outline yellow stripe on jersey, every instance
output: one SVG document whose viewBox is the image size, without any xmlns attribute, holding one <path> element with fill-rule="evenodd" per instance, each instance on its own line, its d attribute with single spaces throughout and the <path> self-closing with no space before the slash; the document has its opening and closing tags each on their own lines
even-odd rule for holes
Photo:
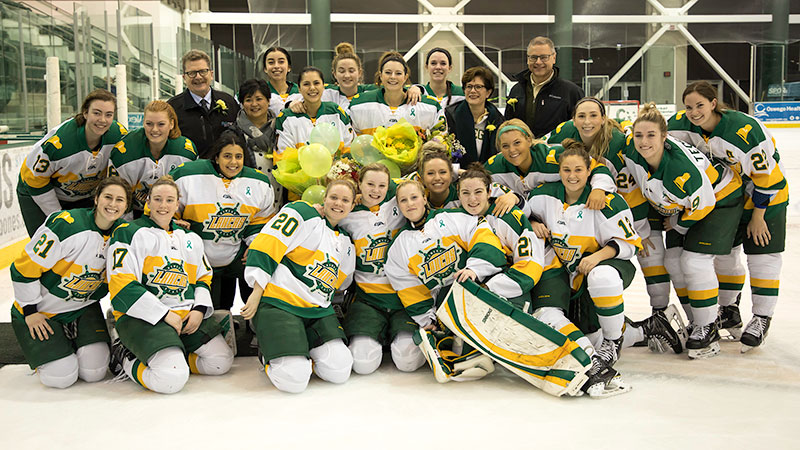
<svg viewBox="0 0 800 450">
<path fill-rule="evenodd" d="M 656 276 L 667 275 L 668 273 L 664 266 L 651 266 L 649 267 L 642 267 L 642 272 L 645 277 L 652 277 Z"/>
<path fill-rule="evenodd" d="M 601 308 L 612 308 L 620 305 L 623 303 L 623 299 L 622 295 L 615 295 L 617 296 L 596 297 L 592 297 L 592 300 L 595 306 Z"/>
<path fill-rule="evenodd" d="M 703 300 L 712 298 L 718 296 L 718 288 L 702 290 L 688 290 L 688 297 L 693 300 Z"/>
<path fill-rule="evenodd" d="M 468 249 L 472 249 L 476 244 L 481 243 L 492 245 L 492 247 L 496 248 L 501 251 L 503 251 L 503 247 L 498 238 L 489 228 L 484 228 L 478 227 L 474 233 L 470 241 Z"/>
<path fill-rule="evenodd" d="M 194 222 L 201 223 L 217 212 L 217 206 L 212 204 L 194 204 L 186 206 L 181 217 L 185 220 L 190 220 Z"/>
<path fill-rule="evenodd" d="M 13 305 L 13 306 L 20 314 L 24 315 L 23 309 L 21 305 L 16 301 L 15 301 Z M 39 311 L 38 312 L 44 315 L 48 318 L 51 318 L 57 314 L 53 313 L 49 313 L 45 312 Z"/>
<path fill-rule="evenodd" d="M 629 206 L 632 209 L 648 201 L 643 195 L 641 189 L 637 188 L 632 191 L 626 193 L 621 191 L 620 194 Z"/>
<path fill-rule="evenodd" d="M 267 254 L 275 260 L 278 261 L 285 255 L 288 247 L 278 238 L 268 234 L 259 233 L 249 247 L 251 250 L 255 250 Z"/>
<path fill-rule="evenodd" d="M 138 281 L 136 275 L 127 273 L 117 273 L 110 277 L 109 284 L 109 289 L 110 295 L 112 299 L 126 286 L 131 283 L 134 283 Z"/>
<path fill-rule="evenodd" d="M 393 288 L 391 284 L 387 283 L 386 284 L 370 283 L 357 283 L 358 287 L 364 292 L 368 294 L 395 294 L 396 292 Z"/>
<path fill-rule="evenodd" d="M 534 280 L 534 284 L 538 283 L 542 275 L 543 269 L 541 265 L 534 261 L 528 260 L 522 260 L 524 261 L 519 261 L 513 264 L 511 267 L 520 272 L 526 275 Z"/>
<path fill-rule="evenodd" d="M 161 267 L 165 265 L 163 258 L 158 256 L 146 256 L 143 263 L 143 274 L 150 274 L 154 272 L 156 267 Z"/>
<path fill-rule="evenodd" d="M 49 184 L 52 178 L 48 177 L 43 177 L 35 175 L 29 168 L 27 164 L 27 157 L 23 162 L 21 168 L 21 172 L 20 174 L 22 179 L 27 185 L 37 189 L 42 188 Z"/>
<path fill-rule="evenodd" d="M 778 183 L 785 178 L 779 166 L 775 165 L 773 169 L 769 174 L 765 173 L 751 173 L 750 178 L 757 187 L 767 188 L 774 185 Z"/>
<path fill-rule="evenodd" d="M 83 267 L 71 261 L 61 260 L 53 266 L 52 271 L 57 274 L 62 278 L 68 277 L 71 274 L 79 274 L 83 273 Z"/>
<path fill-rule="evenodd" d="M 461 237 L 457 235 L 452 235 L 450 236 L 446 236 L 442 237 L 442 242 L 445 247 L 449 247 L 452 243 L 456 243 L 460 248 L 466 251 L 473 245 L 478 242 L 473 238 L 469 245 L 461 239 Z M 482 230 L 478 229 L 475 234 L 476 236 Z"/>
<path fill-rule="evenodd" d="M 681 220 L 690 220 L 697 221 L 701 220 L 706 216 L 714 209 L 714 205 L 713 205 L 700 209 L 694 210 L 687 214 L 685 212 L 683 217 L 681 217 Z"/>
<path fill-rule="evenodd" d="M 741 187 L 742 183 L 742 179 L 738 174 L 734 174 L 733 178 L 730 181 L 725 187 L 718 192 L 715 193 L 715 198 L 717 202 L 725 198 L 729 195 L 734 192 Z"/>
<path fill-rule="evenodd" d="M 278 299 L 290 305 L 303 308 L 317 308 L 320 306 L 309 302 L 291 292 L 270 282 L 261 297 L 269 297 Z"/>
<path fill-rule="evenodd" d="M 427 300 L 431 299 L 430 290 L 424 284 L 402 289 L 397 292 L 403 304 L 406 308 Z"/>
<path fill-rule="evenodd" d="M 317 261 L 325 261 L 325 255 L 320 251 L 307 249 L 301 246 L 298 246 L 289 253 L 286 257 L 295 263 L 301 266 L 311 266 Z"/>
<path fill-rule="evenodd" d="M 770 288 L 775 289 L 779 288 L 779 280 L 775 280 L 761 279 L 751 278 L 750 283 L 752 287 L 765 288 Z"/>
<path fill-rule="evenodd" d="M 711 165 L 710 164 L 707 168 L 706 166 L 705 172 L 707 176 L 712 184 L 716 182 L 719 178 L 719 174 L 715 168 Z"/>
<path fill-rule="evenodd" d="M 48 271 L 49 269 L 46 268 L 33 261 L 27 254 L 24 254 L 13 263 L 17 271 L 23 276 L 27 278 L 39 278 L 43 273 Z"/>
<path fill-rule="evenodd" d="M 725 275 L 717 274 L 717 278 L 720 283 L 739 284 L 743 284 L 745 281 L 746 275 Z"/>
<path fill-rule="evenodd" d="M 773 196 L 768 205 L 769 206 L 779 205 L 784 203 L 788 201 L 789 192 L 788 184 L 777 193 Z M 754 204 L 751 198 L 747 198 L 746 203 L 745 201 L 744 209 L 754 209 Z"/>
</svg>

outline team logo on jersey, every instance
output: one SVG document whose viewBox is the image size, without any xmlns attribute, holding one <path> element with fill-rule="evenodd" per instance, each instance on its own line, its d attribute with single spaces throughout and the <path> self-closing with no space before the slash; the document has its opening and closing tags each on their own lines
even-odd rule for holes
<svg viewBox="0 0 800 450">
<path fill-rule="evenodd" d="M 455 242 L 447 247 L 443 247 L 439 241 L 431 250 L 418 252 L 422 255 L 422 262 L 418 267 L 418 273 L 422 277 L 424 285 L 432 281 L 444 285 L 444 281 L 458 270 L 459 261 L 463 251 Z"/>
<path fill-rule="evenodd" d="M 568 243 L 569 235 L 564 235 L 563 238 L 552 236 L 551 239 L 551 245 L 558 258 L 570 271 L 574 271 L 576 267 L 570 267 L 570 262 L 571 264 L 574 260 L 577 264 L 578 258 L 575 256 L 580 254 L 580 246 L 570 246 Z"/>
<path fill-rule="evenodd" d="M 674 179 L 674 183 L 682 192 L 686 193 L 685 189 L 684 191 L 684 186 L 686 182 L 690 179 L 690 174 L 687 172 L 682 175 Z"/>
<path fill-rule="evenodd" d="M 663 216 L 672 216 L 681 213 L 681 206 L 677 205 L 671 203 L 669 198 L 664 195 L 663 198 L 666 202 L 670 202 L 669 206 L 657 203 L 653 201 L 648 197 L 647 198 L 648 201 L 653 208 Z"/>
<path fill-rule="evenodd" d="M 170 261 L 168 257 L 165 257 L 166 263 L 163 267 L 156 269 L 150 280 L 149 284 L 158 288 L 163 294 L 172 295 L 179 295 L 186 290 L 189 284 L 189 277 L 183 266 L 183 261 Z"/>
<path fill-rule="evenodd" d="M 84 266 L 84 272 L 80 274 L 74 274 L 68 279 L 63 279 L 58 286 L 69 294 L 65 300 L 69 301 L 84 302 L 102 285 L 105 278 L 105 267 L 99 272 L 92 272 L 88 266 Z"/>
<path fill-rule="evenodd" d="M 306 267 L 305 276 L 312 281 L 311 292 L 319 291 L 328 297 L 332 295 L 336 287 L 336 283 L 338 279 L 338 272 L 339 266 L 326 255 L 326 260 L 321 262 L 317 262 L 312 266 Z"/>
<path fill-rule="evenodd" d="M 217 202 L 218 211 L 207 220 L 203 222 L 204 227 L 204 231 L 214 233 L 214 243 L 225 238 L 232 238 L 243 229 L 249 223 L 249 216 L 240 214 L 238 210 L 239 205 L 238 203 L 232 207 L 225 207 Z"/>
<path fill-rule="evenodd" d="M 79 175 L 79 179 L 63 184 L 62 189 L 67 195 L 76 197 L 79 196 L 86 196 L 91 194 L 99 182 L 100 180 L 100 174 L 98 173 L 86 177 L 83 175 Z"/>
<path fill-rule="evenodd" d="M 747 141 L 747 137 L 750 131 L 752 130 L 752 125 L 748 124 L 743 127 L 737 130 L 736 134 L 746 143 L 749 145 L 749 142 Z"/>
<path fill-rule="evenodd" d="M 369 244 L 363 251 L 359 257 L 363 265 L 373 267 L 376 274 L 381 274 L 386 260 L 388 249 L 391 243 L 391 239 L 386 235 L 374 237 L 368 234 L 367 239 Z"/>
</svg>

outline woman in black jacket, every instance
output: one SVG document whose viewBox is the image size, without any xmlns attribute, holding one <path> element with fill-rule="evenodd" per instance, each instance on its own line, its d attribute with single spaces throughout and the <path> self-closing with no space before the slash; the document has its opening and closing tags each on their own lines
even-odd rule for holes
<svg viewBox="0 0 800 450">
<path fill-rule="evenodd" d="M 497 127 L 503 122 L 503 116 L 497 108 L 488 100 L 494 90 L 494 76 L 486 67 L 478 66 L 466 70 L 462 77 L 465 99 L 446 108 L 445 115 L 449 132 L 455 135 L 455 139 L 463 148 L 463 155 L 455 161 L 464 167 L 472 162 L 485 163 L 491 156 L 497 153 L 495 142 L 495 135 Z"/>
</svg>

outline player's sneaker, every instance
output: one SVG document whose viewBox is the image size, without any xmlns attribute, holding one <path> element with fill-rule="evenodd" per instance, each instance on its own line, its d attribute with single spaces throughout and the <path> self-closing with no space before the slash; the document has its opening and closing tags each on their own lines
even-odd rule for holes
<svg viewBox="0 0 800 450">
<path fill-rule="evenodd" d="M 763 342 L 767 335 L 771 321 L 771 317 L 758 315 L 754 315 L 746 327 L 741 336 L 742 350 L 741 348 L 742 353 L 746 352 L 754 347 L 760 346 Z"/>
<path fill-rule="evenodd" d="M 709 358 L 717 355 L 720 351 L 720 347 L 719 343 L 720 337 L 717 328 L 716 323 L 714 322 L 701 326 L 695 324 L 689 337 L 686 343 L 686 347 L 688 351 L 688 355 L 690 359 L 696 359 Z"/>
<path fill-rule="evenodd" d="M 721 336 L 729 340 L 739 340 L 742 333 L 742 322 L 739 307 L 741 293 L 733 304 L 725 306 L 720 305 L 718 309 L 717 320 L 717 326 L 720 331 L 725 331 L 728 336 Z"/>
<path fill-rule="evenodd" d="M 658 353 L 665 353 L 670 350 L 677 354 L 681 353 L 683 349 L 679 335 L 672 327 L 662 311 L 658 311 L 646 319 L 640 322 L 646 338 L 648 348 L 652 351 Z"/>
<path fill-rule="evenodd" d="M 111 352 L 109 364 L 109 369 L 114 376 L 114 381 L 121 381 L 127 379 L 128 376 L 124 370 L 123 362 L 127 360 L 132 362 L 135 358 L 135 355 L 121 343 L 121 342 L 118 338 L 113 341 L 111 348 Z"/>
</svg>

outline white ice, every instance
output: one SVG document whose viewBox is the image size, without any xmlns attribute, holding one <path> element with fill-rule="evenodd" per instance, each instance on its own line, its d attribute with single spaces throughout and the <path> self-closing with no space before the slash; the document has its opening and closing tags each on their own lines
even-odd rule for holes
<svg viewBox="0 0 800 450">
<path fill-rule="evenodd" d="M 541 448 L 550 444 L 562 448 L 669 449 L 798 448 L 796 430 L 800 423 L 800 298 L 800 237 L 800 130 L 774 129 L 791 188 L 787 248 L 784 257 L 780 298 L 766 345 L 741 355 L 739 343 L 722 342 L 722 354 L 709 360 L 691 361 L 684 355 L 656 355 L 643 348 L 625 349 L 617 367 L 634 389 L 628 394 L 605 400 L 550 397 L 503 369 L 478 382 L 436 384 L 427 366 L 410 375 L 398 372 L 387 359 L 375 375 L 353 375 L 345 385 L 331 385 L 314 377 L 305 393 L 294 395 L 278 392 L 269 382 L 254 357 L 237 358 L 230 373 L 220 377 L 192 376 L 183 391 L 170 397 L 149 392 L 130 382 L 88 384 L 80 381 L 67 390 L 46 389 L 26 365 L 11 365 L 0 368 L 0 448 L 78 448 L 247 448 L 427 448 L 445 446 L 452 448 Z M 638 321 L 650 313 L 642 276 L 638 274 L 632 287 L 625 291 L 625 313 Z M 0 271 L 0 321 L 7 322 L 13 295 L 7 269 Z M 741 306 L 744 322 L 751 318 L 748 286 Z"/>
</svg>

